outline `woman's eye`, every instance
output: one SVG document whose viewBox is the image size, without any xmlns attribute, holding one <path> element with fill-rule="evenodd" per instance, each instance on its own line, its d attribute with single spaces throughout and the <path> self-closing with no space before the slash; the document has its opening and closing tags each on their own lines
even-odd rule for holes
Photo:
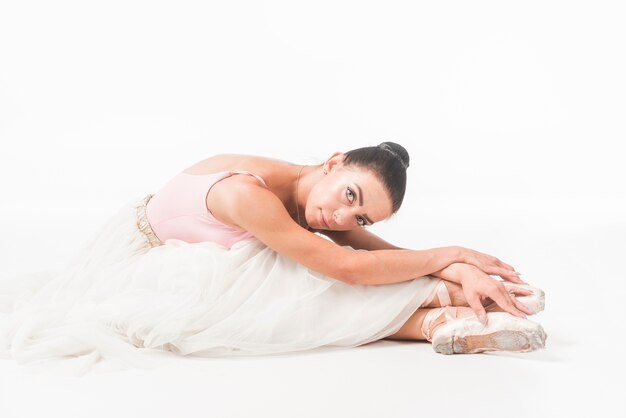
<svg viewBox="0 0 626 418">
<path fill-rule="evenodd" d="M 351 204 L 354 200 L 354 194 L 351 189 L 348 188 L 346 192 L 346 195 L 350 203 L 351 201 Z"/>
<path fill-rule="evenodd" d="M 366 222 L 365 221 L 362 217 L 358 216 L 357 217 L 357 221 L 360 226 L 365 226 Z"/>
</svg>

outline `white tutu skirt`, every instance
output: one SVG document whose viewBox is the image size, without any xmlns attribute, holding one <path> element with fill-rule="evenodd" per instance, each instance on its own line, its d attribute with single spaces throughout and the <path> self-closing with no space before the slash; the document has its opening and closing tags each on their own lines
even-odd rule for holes
<svg viewBox="0 0 626 418">
<path fill-rule="evenodd" d="M 137 198 L 123 206 L 119 212 L 105 223 L 65 269 L 0 279 L 0 355 L 25 363 L 41 360 L 82 357 L 94 362 L 107 357 L 135 362 L 145 351 L 164 350 L 180 354 L 210 357 L 284 353 L 330 346 L 353 348 L 394 334 L 434 291 L 439 279 L 428 276 L 389 285 L 351 285 L 315 272 L 272 250 L 256 239 L 238 242 L 229 250 L 216 243 L 206 242 L 192 244 L 173 239 L 154 247 L 138 226 L 138 209 L 145 208 L 144 199 Z"/>
</svg>

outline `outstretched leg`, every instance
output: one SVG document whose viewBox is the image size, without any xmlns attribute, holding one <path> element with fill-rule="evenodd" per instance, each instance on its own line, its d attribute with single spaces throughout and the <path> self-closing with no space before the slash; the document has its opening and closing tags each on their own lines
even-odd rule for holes
<svg viewBox="0 0 626 418">
<path fill-rule="evenodd" d="M 420 308 L 414 312 L 412 316 L 404 323 L 400 330 L 384 339 L 397 340 L 426 340 L 426 337 L 421 330 L 424 318 L 428 312 L 434 308 L 426 308 L 424 309 Z M 443 315 L 434 321 L 433 326 L 439 325 L 439 323 L 446 321 Z"/>
<path fill-rule="evenodd" d="M 432 300 L 426 304 L 421 306 L 403 325 L 399 331 L 385 338 L 386 339 L 411 340 L 426 340 L 426 336 L 424 336 L 421 330 L 424 318 L 428 312 L 435 308 L 441 307 L 441 302 L 439 296 L 440 293 L 436 291 Z M 464 296 L 461 286 L 455 283 L 444 280 L 441 280 L 441 283 L 445 284 L 448 296 L 445 302 L 449 299 L 452 306 L 469 306 Z M 442 315 L 433 322 L 433 327 L 437 326 L 441 323 L 445 322 L 445 317 Z"/>
</svg>

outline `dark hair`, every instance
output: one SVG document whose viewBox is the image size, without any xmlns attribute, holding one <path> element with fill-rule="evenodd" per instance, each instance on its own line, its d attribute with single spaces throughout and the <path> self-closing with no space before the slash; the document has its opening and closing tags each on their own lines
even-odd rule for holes
<svg viewBox="0 0 626 418">
<path fill-rule="evenodd" d="M 343 162 L 344 166 L 353 165 L 372 170 L 380 179 L 390 194 L 392 202 L 392 213 L 397 212 L 401 205 L 405 194 L 406 186 L 406 170 L 409 166 L 409 155 L 406 149 L 402 146 L 393 142 L 384 142 L 377 146 L 363 147 L 346 152 Z"/>
</svg>

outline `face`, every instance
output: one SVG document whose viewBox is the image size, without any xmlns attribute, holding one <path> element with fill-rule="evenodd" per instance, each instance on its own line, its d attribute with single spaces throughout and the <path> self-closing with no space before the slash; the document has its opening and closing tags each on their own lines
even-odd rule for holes
<svg viewBox="0 0 626 418">
<path fill-rule="evenodd" d="M 336 230 L 348 230 L 365 227 L 388 218 L 392 213 L 392 202 L 382 182 L 370 171 L 354 166 L 344 166 L 340 164 L 329 166 L 329 171 L 310 191 L 306 205 L 306 219 L 309 226 L 315 229 Z"/>
</svg>

